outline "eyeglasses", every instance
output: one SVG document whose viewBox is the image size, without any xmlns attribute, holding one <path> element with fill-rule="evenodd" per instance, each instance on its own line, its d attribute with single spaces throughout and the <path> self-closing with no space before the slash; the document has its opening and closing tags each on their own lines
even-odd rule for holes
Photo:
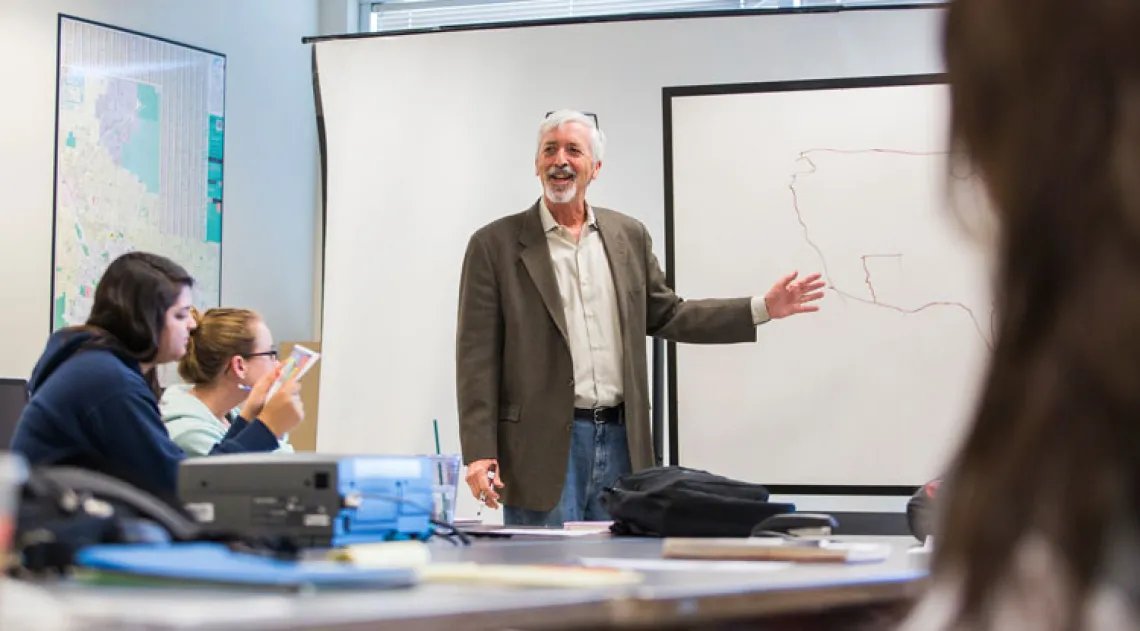
<svg viewBox="0 0 1140 631">
<path fill-rule="evenodd" d="M 269 357 L 274 360 L 279 360 L 279 353 L 278 349 L 269 349 L 271 350 L 254 353 L 244 354 L 243 353 L 242 357 L 249 359 L 254 357 L 265 356 Z"/>
<path fill-rule="evenodd" d="M 600 125 L 598 119 L 598 117 L 595 113 L 586 111 L 579 111 L 578 113 L 590 118 L 593 120 L 595 128 L 600 129 Z M 549 118 L 555 111 L 549 111 L 545 114 L 544 118 Z"/>
</svg>

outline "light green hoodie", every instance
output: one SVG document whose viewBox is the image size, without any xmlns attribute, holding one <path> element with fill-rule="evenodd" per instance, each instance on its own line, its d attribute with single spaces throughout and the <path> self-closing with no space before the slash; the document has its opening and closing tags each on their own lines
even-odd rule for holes
<svg viewBox="0 0 1140 631">
<path fill-rule="evenodd" d="M 163 421 L 172 440 L 181 447 L 188 456 L 207 456 L 215 445 L 222 441 L 228 429 L 210 410 L 202 401 L 190 393 L 191 385 L 180 384 L 167 387 L 159 403 Z M 279 439 L 279 447 L 276 452 L 293 453 L 293 447 L 284 439 Z M 237 414 L 238 409 L 232 413 Z"/>
</svg>

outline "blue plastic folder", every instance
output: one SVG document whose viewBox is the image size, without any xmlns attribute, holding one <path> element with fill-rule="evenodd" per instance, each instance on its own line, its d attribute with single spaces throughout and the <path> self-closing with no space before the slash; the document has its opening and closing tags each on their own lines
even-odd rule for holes
<svg viewBox="0 0 1140 631">
<path fill-rule="evenodd" d="M 350 564 L 327 561 L 290 561 L 233 551 L 224 545 L 213 543 L 175 543 L 152 545 L 102 545 L 86 547 L 77 554 L 77 565 L 95 580 L 124 580 L 149 583 L 164 582 L 225 585 L 287 589 L 316 588 L 355 588 L 382 589 L 407 587 L 417 584 L 417 573 L 411 568 L 360 568 Z"/>
</svg>

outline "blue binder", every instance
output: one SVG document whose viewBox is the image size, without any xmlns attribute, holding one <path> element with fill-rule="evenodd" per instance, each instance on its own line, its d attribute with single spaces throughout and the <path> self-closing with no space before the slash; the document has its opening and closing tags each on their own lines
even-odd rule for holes
<svg viewBox="0 0 1140 631">
<path fill-rule="evenodd" d="M 356 588 L 379 589 L 411 587 L 417 583 L 417 574 L 413 568 L 359 568 L 349 564 L 330 561 L 289 561 L 233 551 L 224 545 L 213 543 L 175 543 L 163 544 L 96 545 L 85 548 L 77 554 L 76 562 L 79 567 L 94 572 L 94 578 L 144 579 L 148 582 L 174 582 L 290 589 L 313 588 Z"/>
</svg>

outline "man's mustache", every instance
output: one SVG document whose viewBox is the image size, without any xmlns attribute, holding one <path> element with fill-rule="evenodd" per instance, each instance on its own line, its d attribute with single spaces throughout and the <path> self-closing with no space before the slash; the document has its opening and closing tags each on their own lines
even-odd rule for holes
<svg viewBox="0 0 1140 631">
<path fill-rule="evenodd" d="M 563 165 L 565 166 L 552 167 L 548 169 L 547 174 L 548 177 L 563 176 L 572 178 L 576 176 L 576 171 L 568 165 Z"/>
</svg>

